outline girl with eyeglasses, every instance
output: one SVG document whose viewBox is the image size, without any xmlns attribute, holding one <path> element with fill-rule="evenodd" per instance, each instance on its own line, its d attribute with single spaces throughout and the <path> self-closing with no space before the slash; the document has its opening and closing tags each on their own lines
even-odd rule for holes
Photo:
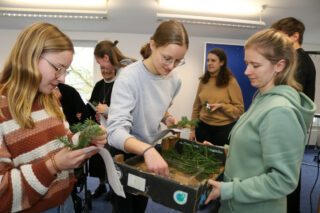
<svg viewBox="0 0 320 213">
<path fill-rule="evenodd" d="M 168 165 L 159 153 L 154 147 L 157 142 L 160 138 L 161 128 L 161 122 L 168 126 L 174 124 L 175 120 L 173 116 L 169 114 L 168 110 L 171 105 L 181 86 L 181 82 L 174 70 L 175 67 L 183 64 L 184 58 L 188 49 L 189 41 L 188 35 L 186 30 L 182 24 L 176 21 L 165 21 L 160 24 L 151 38 L 148 44 L 142 48 L 141 53 L 144 59 L 136 62 L 124 68 L 115 82 L 112 94 L 107 126 L 109 132 L 108 139 L 110 145 L 118 149 L 134 155 L 143 155 L 148 170 L 158 175 L 165 176 L 169 175 Z M 143 196 L 136 196 L 127 193 L 127 199 L 118 198 L 114 202 L 115 212 L 144 212 L 147 204 L 147 198 Z"/>
<path fill-rule="evenodd" d="M 103 121 L 108 119 L 108 114 L 109 108 L 111 101 L 111 95 L 116 77 L 118 75 L 122 68 L 135 61 L 135 60 L 125 56 L 120 50 L 117 46 L 118 42 L 116 39 L 114 42 L 107 40 L 100 41 L 95 47 L 94 52 L 95 58 L 100 67 L 101 74 L 103 78 L 95 84 L 89 101 L 91 104 L 87 104 L 88 113 L 91 118 L 104 125 Z M 90 176 L 99 178 L 99 185 L 95 190 L 93 194 L 93 198 L 98 198 L 107 191 L 105 183 L 107 178 L 105 166 L 102 157 L 98 154 L 89 159 L 89 172 Z M 92 109 L 92 104 L 95 104 L 95 110 Z M 99 118 L 103 117 L 103 119 Z"/>
<path fill-rule="evenodd" d="M 55 26 L 47 23 L 35 23 L 25 29 L 19 36 L 1 73 L 0 82 L 0 204 L 0 212 L 66 212 L 70 213 L 75 212 L 70 194 L 73 188 L 75 181 L 73 169 L 77 168 L 87 159 L 98 152 L 97 146 L 103 146 L 106 142 L 106 131 L 100 136 L 90 142 L 96 147 L 91 147 L 72 151 L 59 141 L 57 137 L 72 136 L 56 96 L 52 93 L 58 84 L 64 82 L 66 71 L 70 65 L 73 58 L 74 50 L 71 40 Z"/>
</svg>

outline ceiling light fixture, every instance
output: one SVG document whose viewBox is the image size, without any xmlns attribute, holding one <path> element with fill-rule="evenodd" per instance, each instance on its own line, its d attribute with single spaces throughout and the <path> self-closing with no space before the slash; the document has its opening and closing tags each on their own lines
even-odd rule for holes
<svg viewBox="0 0 320 213">
<path fill-rule="evenodd" d="M 74 0 L 62 1 L 63 0 L 49 1 L 45 0 L 37 1 L 11 0 L 3 0 L 0 4 L 0 16 L 13 17 L 43 18 L 53 18 L 76 19 L 107 19 L 107 0 L 84 0 L 78 1 Z"/>
<path fill-rule="evenodd" d="M 161 13 L 157 13 L 157 17 L 159 21 L 168 20 L 172 19 L 177 20 L 183 23 L 196 24 L 210 25 L 221 26 L 229 27 L 242 28 L 254 29 L 258 29 L 262 28 L 266 26 L 266 23 L 260 19 L 259 21 L 247 20 L 242 19 L 224 18 L 207 16 L 187 15 L 179 14 Z"/>
<path fill-rule="evenodd" d="M 105 19 L 108 17 L 105 15 L 85 14 L 70 14 L 64 13 L 66 14 L 56 13 L 32 13 L 14 12 L 0 12 L 0 16 L 9 17 L 17 17 L 36 18 L 52 18 L 71 19 Z"/>
</svg>

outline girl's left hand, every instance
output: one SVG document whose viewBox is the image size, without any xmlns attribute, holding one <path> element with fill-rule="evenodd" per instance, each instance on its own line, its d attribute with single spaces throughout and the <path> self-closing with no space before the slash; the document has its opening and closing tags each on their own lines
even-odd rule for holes
<svg viewBox="0 0 320 213">
<path fill-rule="evenodd" d="M 176 119 L 171 115 L 167 116 L 167 118 L 165 120 L 166 127 L 167 126 L 169 127 L 176 124 Z"/>
<path fill-rule="evenodd" d="M 102 114 L 106 112 L 108 107 L 108 105 L 107 104 L 103 104 L 99 103 L 96 107 L 96 113 Z"/>
<path fill-rule="evenodd" d="M 210 111 L 213 112 L 222 107 L 222 104 L 220 103 L 216 103 L 212 104 L 209 104 L 210 108 Z"/>
<path fill-rule="evenodd" d="M 104 147 L 104 146 L 107 142 L 107 132 L 105 128 L 105 126 L 104 128 L 101 124 L 100 127 L 103 133 L 100 135 L 96 137 L 91 140 L 91 144 L 92 144 L 98 147 Z"/>
<path fill-rule="evenodd" d="M 215 181 L 211 179 L 209 179 L 208 182 L 212 187 L 212 190 L 208 196 L 208 197 L 205 202 L 206 206 L 211 200 L 216 200 L 219 196 L 220 198 L 221 192 L 221 186 L 220 182 Z"/>
</svg>

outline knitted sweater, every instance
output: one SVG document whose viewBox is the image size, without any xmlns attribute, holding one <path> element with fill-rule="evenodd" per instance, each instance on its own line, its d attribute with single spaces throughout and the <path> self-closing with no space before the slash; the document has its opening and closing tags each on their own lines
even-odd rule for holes
<svg viewBox="0 0 320 213">
<path fill-rule="evenodd" d="M 0 108 L 3 114 L 0 118 L 0 208 L 0 212 L 15 212 L 19 211 L 26 212 L 39 212 L 62 204 L 69 195 L 72 190 L 74 183 L 74 178 L 73 171 L 63 171 L 55 176 L 51 174 L 45 164 L 45 161 L 49 158 L 51 154 L 60 150 L 64 145 L 55 138 L 66 135 L 66 128 L 63 122 L 51 116 L 38 104 L 33 104 L 31 117 L 35 122 L 35 127 L 32 129 L 23 129 L 13 120 L 8 108 L 7 98 L 1 96 L 0 101 Z"/>
<path fill-rule="evenodd" d="M 221 88 L 216 86 L 216 77 L 211 77 L 208 82 L 204 84 L 200 81 L 197 92 L 195 100 L 193 106 L 192 119 L 199 119 L 207 124 L 214 126 L 221 126 L 229 124 L 237 120 L 244 111 L 244 107 L 242 94 L 241 89 L 237 81 L 234 77 L 231 78 L 227 86 Z M 210 104 L 217 103 L 223 104 L 221 108 L 211 113 L 208 113 L 206 107 L 206 102 Z"/>
</svg>

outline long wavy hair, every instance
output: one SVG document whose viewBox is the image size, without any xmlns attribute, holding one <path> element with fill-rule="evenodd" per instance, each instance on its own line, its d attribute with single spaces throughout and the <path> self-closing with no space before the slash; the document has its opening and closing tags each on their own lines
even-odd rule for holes
<svg viewBox="0 0 320 213">
<path fill-rule="evenodd" d="M 288 85 L 294 88 L 298 91 L 301 91 L 302 89 L 301 85 L 295 80 L 295 76 L 297 68 L 297 58 L 296 51 L 293 46 L 292 42 L 289 37 L 285 35 L 281 32 L 274 29 L 268 29 L 257 32 L 253 35 L 246 41 L 245 45 L 245 49 L 253 48 L 273 64 L 275 64 L 281 60 L 285 60 L 286 64 L 284 70 L 276 75 L 274 81 L 274 85 Z"/>
<path fill-rule="evenodd" d="M 64 119 L 64 115 L 59 106 L 57 98 L 52 94 L 43 94 L 39 92 L 39 87 L 42 77 L 38 67 L 39 61 L 42 54 L 53 52 L 72 51 L 74 54 L 74 48 L 71 40 L 54 25 L 47 23 L 38 22 L 29 26 L 19 35 L 3 68 L 0 79 L 0 96 L 7 96 L 9 110 L 13 118 L 23 128 L 34 128 L 34 122 L 31 116 L 32 107 L 35 101 L 39 101 L 39 102 L 49 114 L 62 120 Z M 3 116 L 3 114 L 0 110 L 1 116 Z"/>
<path fill-rule="evenodd" d="M 222 88 L 220 87 L 224 87 L 228 85 L 230 80 L 233 75 L 231 71 L 227 66 L 227 57 L 223 49 L 217 48 L 213 48 L 215 49 L 211 49 L 208 54 L 213 54 L 217 56 L 221 62 L 224 62 L 222 66 L 221 66 L 216 79 L 216 86 Z M 202 83 L 205 84 L 208 82 L 211 76 L 210 72 L 206 69 L 204 75 L 200 78 Z"/>
</svg>

